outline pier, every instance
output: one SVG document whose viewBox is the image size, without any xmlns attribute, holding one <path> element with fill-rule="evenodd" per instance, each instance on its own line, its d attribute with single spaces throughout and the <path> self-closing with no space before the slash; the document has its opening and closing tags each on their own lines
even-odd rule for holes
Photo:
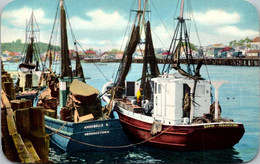
<svg viewBox="0 0 260 164">
<path fill-rule="evenodd" d="M 258 57 L 254 57 L 256 58 L 208 58 L 204 59 L 200 58 L 193 59 L 193 60 L 196 65 L 199 61 L 203 60 L 205 65 L 218 65 L 237 66 L 260 66 L 260 58 Z M 84 59 L 83 61 L 86 63 L 100 63 L 98 62 L 105 63 L 110 63 L 121 62 L 121 59 Z M 133 59 L 133 63 L 143 63 L 143 59 Z M 167 59 L 157 59 L 158 64 L 164 64 L 166 60 Z M 182 63 L 186 63 L 186 59 L 180 59 L 181 64 Z M 173 62 L 169 60 L 168 59 L 167 64 L 171 64 Z"/>
<path fill-rule="evenodd" d="M 1 100 L 1 132 L 2 146 L 3 152 L 7 159 L 13 162 L 26 163 L 49 163 L 49 145 L 50 141 L 49 136 L 45 131 L 44 120 L 44 111 L 43 107 L 32 107 L 32 101 L 28 99 L 17 100 L 15 93 L 16 88 L 13 87 L 13 82 L 11 76 L 4 70 L 2 64 L 2 74 L 1 81 L 2 79 Z"/>
</svg>

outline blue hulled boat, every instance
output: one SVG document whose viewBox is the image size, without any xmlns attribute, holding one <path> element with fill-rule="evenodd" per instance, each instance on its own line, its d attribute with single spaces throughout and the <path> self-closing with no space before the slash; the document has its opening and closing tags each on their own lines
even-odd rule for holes
<svg viewBox="0 0 260 164">
<path fill-rule="evenodd" d="M 50 73 L 47 82 L 48 88 L 39 95 L 37 103 L 45 108 L 46 111 L 45 122 L 46 131 L 50 136 L 51 141 L 61 149 L 67 152 L 75 152 L 91 150 L 109 150 L 123 147 L 129 144 L 128 138 L 123 131 L 118 116 L 109 109 L 101 107 L 101 101 L 99 97 L 98 98 L 99 92 L 96 88 L 86 84 L 81 64 L 79 58 L 77 51 L 76 54 L 76 70 L 72 72 L 69 56 L 68 41 L 66 26 L 66 15 L 64 7 L 64 0 L 60 0 L 60 14 L 61 48 L 61 72 L 60 76 L 56 74 L 51 70 L 52 58 L 52 53 L 49 54 L 50 61 L 49 64 L 49 69 Z M 73 43 L 78 43 L 75 39 Z M 52 50 L 48 50 L 48 52 L 52 52 Z"/>
<path fill-rule="evenodd" d="M 122 130 L 121 123 L 120 125 L 119 119 L 115 119 L 95 121 L 91 121 L 80 123 L 67 122 L 57 119 L 52 118 L 47 116 L 45 116 L 46 131 L 50 136 L 51 141 L 57 146 L 64 151 L 69 152 L 87 151 L 92 150 L 107 150 L 119 148 L 128 144 L 129 144 L 126 136 Z"/>
</svg>

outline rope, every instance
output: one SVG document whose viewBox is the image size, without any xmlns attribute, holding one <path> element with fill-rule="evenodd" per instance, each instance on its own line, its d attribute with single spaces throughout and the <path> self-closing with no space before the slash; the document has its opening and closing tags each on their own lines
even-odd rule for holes
<svg viewBox="0 0 260 164">
<path fill-rule="evenodd" d="M 163 21 L 163 20 L 158 11 L 153 2 L 154 1 L 151 1 L 153 6 L 155 9 L 155 10 L 157 13 L 162 23 L 170 38 L 171 38 L 171 35 L 168 30 L 164 22 Z"/>
<path fill-rule="evenodd" d="M 193 9 L 191 3 L 191 1 L 188 1 L 189 6 L 191 11 L 191 16 L 193 19 L 192 18 L 193 21 L 196 32 L 196 33 L 200 47 L 202 47 L 201 44 L 202 46 L 201 41 L 199 35 L 199 34 L 195 20 L 195 17 L 193 13 Z M 211 81 L 208 69 L 206 63 L 206 59 L 203 53 L 203 58 L 205 62 L 205 66 L 208 78 L 209 78 L 210 84 L 211 82 Z"/>
<path fill-rule="evenodd" d="M 67 123 L 68 122 L 64 122 L 62 126 L 58 129 L 55 131 L 54 131 L 48 135 L 53 135 L 54 133 L 58 134 L 58 133 Z M 45 125 L 45 127 L 50 129 L 51 130 L 48 126 Z"/>
<path fill-rule="evenodd" d="M 160 133 L 155 136 L 153 136 L 143 141 L 136 143 L 127 145 L 115 146 L 109 146 L 97 145 L 84 142 L 77 140 L 67 136 L 57 132 L 68 122 L 65 122 L 63 126 L 56 131 L 54 131 L 48 127 L 46 126 L 48 128 L 52 131 L 54 132 L 49 135 L 51 135 L 55 133 L 65 138 L 78 143 L 88 146 L 96 147 L 101 148 L 113 149 L 120 148 L 125 148 L 134 146 L 142 144 L 155 138 L 161 135 L 167 131 L 172 127 L 174 126 L 172 125 L 170 126 L 166 129 Z"/>
<path fill-rule="evenodd" d="M 107 77 L 105 75 L 95 63 L 93 62 L 92 64 L 95 66 L 102 75 L 107 81 L 108 82 L 109 81 Z M 87 57 L 89 57 L 86 52 L 83 48 L 78 41 L 75 40 L 76 44 L 77 42 L 79 46 Z"/>
</svg>

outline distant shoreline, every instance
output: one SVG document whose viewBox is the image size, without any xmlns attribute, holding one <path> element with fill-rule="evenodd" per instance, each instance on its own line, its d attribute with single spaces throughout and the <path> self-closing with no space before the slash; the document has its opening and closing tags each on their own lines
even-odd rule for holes
<svg viewBox="0 0 260 164">
<path fill-rule="evenodd" d="M 193 59 L 195 65 L 196 64 L 203 59 L 205 65 L 221 65 L 240 66 L 260 66 L 260 57 L 254 57 L 252 58 L 208 58 L 204 59 L 200 58 Z M 82 61 L 86 63 L 117 63 L 121 62 L 121 59 L 83 59 Z M 167 64 L 171 64 L 172 63 L 171 61 L 167 61 L 167 63 L 165 59 L 157 59 L 157 63 L 159 64 L 163 64 L 166 62 Z M 143 63 L 143 59 L 133 59 L 133 63 Z M 186 59 L 180 59 L 181 64 L 182 63 L 186 63 Z"/>
</svg>

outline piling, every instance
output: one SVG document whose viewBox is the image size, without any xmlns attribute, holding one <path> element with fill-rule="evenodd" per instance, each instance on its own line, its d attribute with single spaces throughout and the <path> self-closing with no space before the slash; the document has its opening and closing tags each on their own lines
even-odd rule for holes
<svg viewBox="0 0 260 164">
<path fill-rule="evenodd" d="M 49 135 L 45 133 L 44 116 L 44 111 L 43 107 L 31 107 L 33 103 L 29 100 L 15 100 L 9 101 L 3 89 L 1 92 L 1 115 L 2 145 L 3 151 L 6 156 L 10 161 L 17 162 L 28 163 L 49 162 L 48 158 L 49 152 Z M 12 109 L 14 107 L 15 111 Z"/>
<path fill-rule="evenodd" d="M 35 148 L 37 152 L 37 153 L 41 159 L 48 159 L 49 149 L 49 136 L 46 132 L 45 134 L 44 114 L 44 107 L 30 107 L 29 110 L 30 116 L 31 136 L 30 138 L 33 144 L 34 145 L 38 145 Z"/>
<path fill-rule="evenodd" d="M 29 137 L 30 135 L 30 125 L 29 112 L 29 108 L 22 108 L 24 109 L 19 109 L 15 111 L 16 120 L 20 120 L 18 121 L 20 122 L 16 121 L 16 125 L 18 133 L 22 135 L 24 137 Z"/>
</svg>

